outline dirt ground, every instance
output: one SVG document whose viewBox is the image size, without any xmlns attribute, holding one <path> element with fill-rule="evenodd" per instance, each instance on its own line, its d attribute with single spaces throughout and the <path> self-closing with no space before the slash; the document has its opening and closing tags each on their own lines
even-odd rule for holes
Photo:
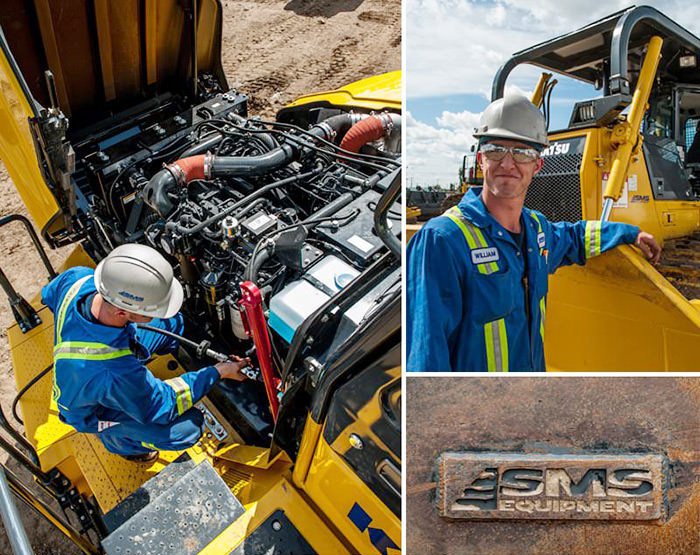
<svg viewBox="0 0 700 555">
<path fill-rule="evenodd" d="M 224 69 L 230 86 L 250 96 L 250 114 L 270 117 L 286 103 L 303 94 L 337 88 L 350 82 L 376 74 L 401 69 L 401 0 L 229 0 L 222 2 L 224 10 L 222 56 Z M 47 282 L 45 271 L 20 225 L 13 223 L 0 230 L 2 268 L 20 294 L 29 299 Z M 79 553 L 72 545 L 40 518 L 30 511 L 20 507 L 34 549 L 38 554 Z M 14 321 L 7 302 L 0 301 L 0 401 L 7 416 L 16 391 L 5 328 Z M 17 213 L 28 214 L 4 166 L 0 163 L 0 216 Z M 60 250 L 49 250 L 48 254 L 55 267 L 59 267 L 70 250 L 69 246 Z M 4 531 L 0 530 L 0 553 L 12 553 Z M 0 451 L 0 461 L 5 462 L 8 456 Z M 10 461 L 10 467 L 17 472 L 17 466 Z"/>
</svg>

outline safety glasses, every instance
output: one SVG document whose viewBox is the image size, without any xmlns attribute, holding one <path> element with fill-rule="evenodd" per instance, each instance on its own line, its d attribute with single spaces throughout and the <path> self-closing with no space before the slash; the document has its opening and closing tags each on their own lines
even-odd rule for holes
<svg viewBox="0 0 700 555">
<path fill-rule="evenodd" d="M 533 148 L 507 147 L 491 143 L 487 143 L 481 146 L 480 150 L 487 159 L 493 161 L 502 161 L 505 157 L 507 153 L 511 154 L 513 160 L 517 163 L 528 163 L 535 162 L 539 157 L 539 152 Z"/>
</svg>

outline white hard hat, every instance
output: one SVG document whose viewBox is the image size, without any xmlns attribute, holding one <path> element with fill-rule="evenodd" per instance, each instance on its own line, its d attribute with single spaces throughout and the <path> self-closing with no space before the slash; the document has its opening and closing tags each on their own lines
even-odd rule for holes
<svg viewBox="0 0 700 555">
<path fill-rule="evenodd" d="M 116 248 L 98 264 L 94 276 L 95 286 L 102 297 L 116 307 L 145 316 L 161 318 L 169 318 L 177 314 L 183 302 L 183 289 L 178 280 L 174 278 L 171 266 L 161 254 L 151 247 L 139 244 L 125 244 Z"/>
<path fill-rule="evenodd" d="M 545 118 L 538 108 L 527 98 L 519 94 L 510 94 L 492 102 L 482 113 L 479 126 L 475 129 L 474 138 L 493 138 L 513 140 L 544 146 L 549 145 L 546 128 Z"/>
</svg>

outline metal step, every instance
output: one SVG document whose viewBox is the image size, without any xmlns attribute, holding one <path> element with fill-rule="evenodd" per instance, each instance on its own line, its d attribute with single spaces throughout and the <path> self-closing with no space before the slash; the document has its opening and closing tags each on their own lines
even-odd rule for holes
<svg viewBox="0 0 700 555">
<path fill-rule="evenodd" d="M 180 457 L 166 466 L 161 472 L 147 481 L 133 493 L 102 517 L 105 524 L 110 532 L 115 530 L 167 490 L 178 480 L 197 466 L 187 453 L 183 453 Z"/>
<path fill-rule="evenodd" d="M 242 505 L 229 489 L 210 463 L 206 460 L 181 475 L 177 474 L 186 467 L 176 468 L 171 475 L 162 477 L 168 468 L 148 482 L 155 482 L 149 492 L 163 491 L 159 495 L 148 496 L 152 500 L 118 527 L 101 543 L 107 555 L 147 555 L 166 554 L 170 555 L 198 553 L 234 521 L 246 511 Z M 136 501 L 131 507 L 138 506 Z"/>
</svg>

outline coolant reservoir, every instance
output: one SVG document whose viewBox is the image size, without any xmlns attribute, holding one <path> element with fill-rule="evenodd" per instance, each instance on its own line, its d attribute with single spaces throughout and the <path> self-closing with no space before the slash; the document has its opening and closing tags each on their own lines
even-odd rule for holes
<svg viewBox="0 0 700 555">
<path fill-rule="evenodd" d="M 270 307 L 269 326 L 290 344 L 295 332 L 299 325 L 331 297 L 339 292 L 359 274 L 357 270 L 333 255 L 328 255 L 316 264 L 300 279 L 288 284 L 276 295 L 271 298 Z"/>
</svg>

